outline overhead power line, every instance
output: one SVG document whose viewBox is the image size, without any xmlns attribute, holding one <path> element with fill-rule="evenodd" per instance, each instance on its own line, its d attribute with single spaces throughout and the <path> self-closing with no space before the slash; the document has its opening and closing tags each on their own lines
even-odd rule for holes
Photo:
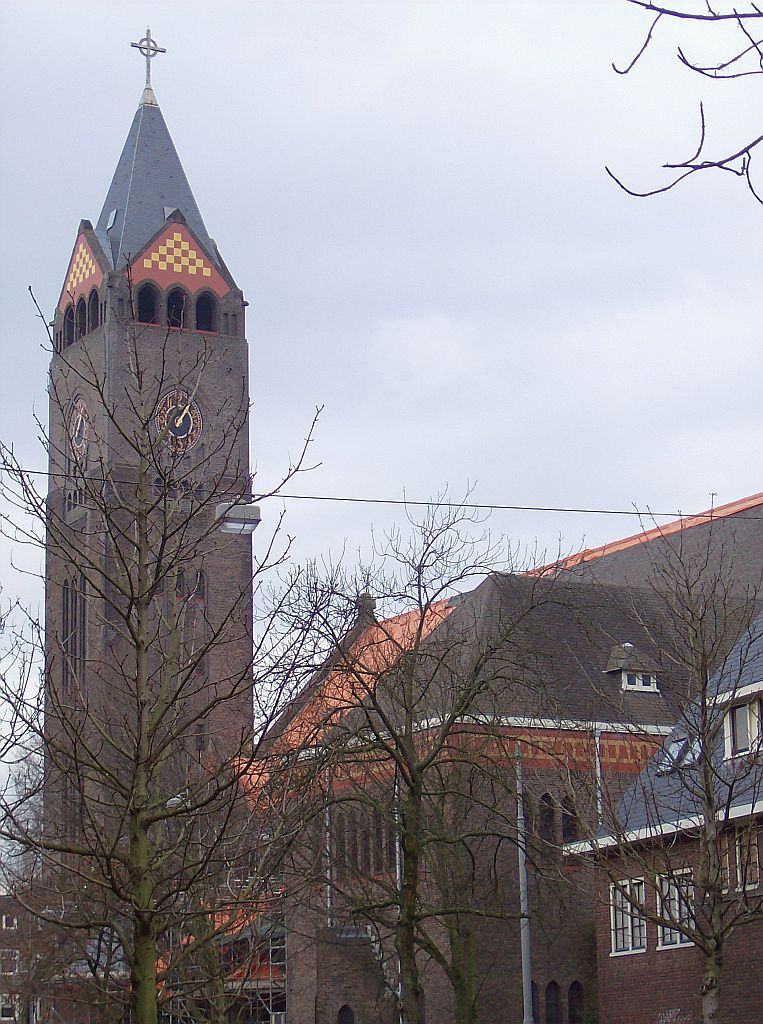
<svg viewBox="0 0 763 1024">
<path fill-rule="evenodd" d="M 281 493 L 277 491 L 253 495 L 253 500 L 281 499 L 285 500 L 431 508 L 437 507 L 475 511 L 512 511 L 635 517 L 645 519 L 663 518 L 672 519 L 713 519 L 719 510 L 704 510 L 700 512 L 685 512 L 680 510 L 658 511 L 648 507 L 609 508 L 521 504 L 501 502 L 478 502 L 438 499 L 423 500 L 419 499 L 337 495 Z M 28 470 L 18 466 L 15 472 L 31 476 L 66 479 L 66 474 L 40 470 Z M 738 520 L 763 521 L 763 515 L 736 513 L 733 517 Z M 110 476 L 109 481 L 121 485 L 134 484 L 134 480 L 121 480 Z M 89 475 L 85 478 L 97 482 L 106 482 L 106 478 Z M 166 484 L 171 485 L 172 481 L 168 479 Z M 228 492 L 220 492 L 221 497 Z"/>
</svg>

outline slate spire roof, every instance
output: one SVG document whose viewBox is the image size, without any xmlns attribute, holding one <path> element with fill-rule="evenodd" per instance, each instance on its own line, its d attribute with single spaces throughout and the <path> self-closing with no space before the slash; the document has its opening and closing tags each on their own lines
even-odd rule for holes
<svg viewBox="0 0 763 1024">
<path fill-rule="evenodd" d="M 152 88 L 146 87 L 119 160 L 95 229 L 96 235 L 115 268 L 123 266 L 140 252 L 166 221 L 168 215 L 176 208 L 181 212 L 189 228 L 219 266 L 219 256 L 205 226 Z"/>
</svg>

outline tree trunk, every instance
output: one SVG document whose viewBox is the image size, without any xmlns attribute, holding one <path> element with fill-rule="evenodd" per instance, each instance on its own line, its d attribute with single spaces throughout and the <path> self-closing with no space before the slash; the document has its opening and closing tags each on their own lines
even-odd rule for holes
<svg viewBox="0 0 763 1024">
<path fill-rule="evenodd" d="M 418 909 L 418 895 L 420 864 L 420 847 L 421 799 L 420 793 L 408 791 L 401 810 L 402 879 L 399 900 L 399 915 L 396 930 L 395 943 L 400 962 L 400 978 L 401 988 L 400 1003 L 402 1024 L 420 1024 L 419 1010 L 420 1000 L 420 982 L 416 957 L 416 928 Z"/>
<path fill-rule="evenodd" d="M 156 977 L 157 947 L 150 916 L 136 913 L 133 929 L 133 963 L 131 972 L 133 1024 L 157 1024 L 157 982 Z"/>
<path fill-rule="evenodd" d="M 721 949 L 715 947 L 704 956 L 703 975 L 701 989 L 702 1011 L 703 1024 L 721 1024 L 721 974 L 723 963 L 723 954 Z"/>
<path fill-rule="evenodd" d="M 454 995 L 454 1024 L 478 1024 L 477 1003 L 476 968 L 474 934 L 472 928 L 459 922 L 457 926 L 457 939 L 453 944 L 452 950 L 454 954 L 450 975 L 450 979 Z"/>
</svg>

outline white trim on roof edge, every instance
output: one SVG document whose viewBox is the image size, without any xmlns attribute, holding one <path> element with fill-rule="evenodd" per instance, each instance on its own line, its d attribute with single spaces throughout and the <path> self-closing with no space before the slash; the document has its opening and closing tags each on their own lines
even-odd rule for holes
<svg viewBox="0 0 763 1024">
<path fill-rule="evenodd" d="M 620 837 L 610 835 L 589 841 L 568 844 L 563 847 L 564 855 L 592 853 L 599 850 L 612 849 L 625 844 L 672 835 L 702 826 L 703 820 L 701 814 L 627 831 Z M 724 821 L 739 819 L 763 814 L 763 797 L 751 803 L 732 806 L 726 815 L 719 811 L 716 819 Z"/>
</svg>

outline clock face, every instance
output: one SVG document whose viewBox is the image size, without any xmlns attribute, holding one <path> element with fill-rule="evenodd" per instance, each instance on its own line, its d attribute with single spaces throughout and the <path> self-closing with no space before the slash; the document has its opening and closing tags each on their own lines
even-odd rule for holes
<svg viewBox="0 0 763 1024">
<path fill-rule="evenodd" d="M 74 404 L 69 419 L 68 429 L 70 445 L 75 455 L 80 456 L 85 452 L 89 438 L 90 424 L 87 408 L 83 400 L 79 397 Z"/>
<path fill-rule="evenodd" d="M 160 402 L 156 417 L 156 428 L 165 441 L 175 452 L 186 452 L 195 445 L 201 435 L 202 427 L 202 417 L 199 407 L 190 395 L 181 389 L 176 389 L 166 394 Z"/>
</svg>

